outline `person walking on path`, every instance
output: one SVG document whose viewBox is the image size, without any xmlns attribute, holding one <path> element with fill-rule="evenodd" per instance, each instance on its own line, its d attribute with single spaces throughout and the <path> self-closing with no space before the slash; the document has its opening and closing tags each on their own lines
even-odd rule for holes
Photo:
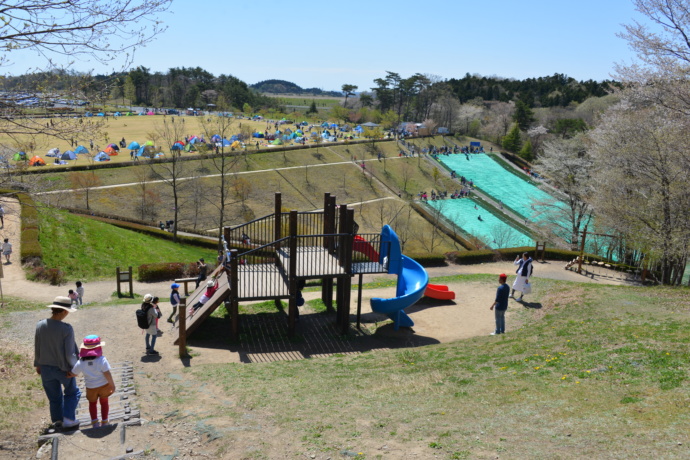
<svg viewBox="0 0 690 460">
<path fill-rule="evenodd" d="M 34 366 L 37 372 L 41 377 L 43 387 L 49 402 L 51 421 L 55 426 L 60 426 L 64 429 L 79 428 L 79 423 L 76 419 L 76 410 L 81 394 L 76 382 L 76 376 L 71 371 L 77 362 L 79 351 L 75 341 L 73 327 L 64 321 L 70 312 L 76 311 L 68 297 L 59 296 L 54 299 L 53 304 L 46 306 L 51 309 L 51 317 L 37 322 L 35 333 Z"/>
<path fill-rule="evenodd" d="M 82 306 L 83 304 L 83 299 L 84 293 L 85 291 L 81 281 L 76 281 L 77 305 Z"/>
<path fill-rule="evenodd" d="M 153 306 L 152 302 L 154 298 L 152 294 L 146 294 L 144 297 L 141 309 L 145 311 L 147 315 L 148 329 L 145 329 L 146 335 L 145 334 L 146 354 L 149 355 L 158 355 L 159 353 L 155 349 L 155 345 L 157 337 L 158 331 L 156 324 L 156 320 L 158 319 L 158 314 L 155 307 Z"/>
<path fill-rule="evenodd" d="M 172 311 L 170 315 L 166 321 L 173 324 L 175 323 L 175 316 L 177 312 L 177 309 L 181 301 L 180 296 L 178 289 L 179 289 L 180 285 L 176 283 L 172 283 L 171 288 L 170 300 L 172 307 Z"/>
<path fill-rule="evenodd" d="M 2 205 L 0 203 L 0 228 L 4 228 L 4 219 L 5 211 Z"/>
<path fill-rule="evenodd" d="M 531 277 L 533 269 L 532 265 L 533 261 L 528 252 L 524 252 L 521 259 L 518 255 L 513 265 L 519 265 L 515 273 L 518 275 L 512 286 L 512 290 L 509 296 L 513 297 L 516 290 L 521 292 L 521 296 L 515 300 L 521 301 L 525 294 L 531 293 L 531 287 L 529 284 L 529 278 Z"/>
<path fill-rule="evenodd" d="M 490 308 L 495 314 L 495 320 L 496 326 L 495 330 L 491 335 L 505 334 L 505 314 L 508 307 L 508 301 L 510 289 L 506 283 L 507 279 L 507 274 L 499 274 L 499 286 L 497 289 L 495 301 Z"/>
<path fill-rule="evenodd" d="M 12 252 L 12 244 L 10 243 L 8 238 L 5 238 L 3 243 L 2 246 L 2 255 L 5 256 L 6 260 L 6 265 L 12 264 L 11 263 L 10 259 Z"/>
<path fill-rule="evenodd" d="M 197 263 L 197 267 L 199 271 L 199 273 L 196 281 L 196 285 L 195 289 L 199 287 L 200 283 L 205 280 L 206 280 L 207 276 L 207 271 L 208 267 L 206 263 L 205 262 L 204 258 L 200 258 L 198 262 Z"/>
<path fill-rule="evenodd" d="M 92 426 L 97 427 L 108 425 L 109 407 L 109 396 L 113 394 L 116 388 L 111 372 L 110 364 L 102 353 L 102 348 L 105 344 L 98 335 L 88 335 L 84 339 L 79 352 L 79 360 L 72 369 L 72 373 L 76 374 L 83 373 L 84 377 L 86 392 L 86 398 L 89 403 L 89 410 Z M 101 408 L 101 420 L 98 419 L 98 405 L 99 401 Z"/>
</svg>

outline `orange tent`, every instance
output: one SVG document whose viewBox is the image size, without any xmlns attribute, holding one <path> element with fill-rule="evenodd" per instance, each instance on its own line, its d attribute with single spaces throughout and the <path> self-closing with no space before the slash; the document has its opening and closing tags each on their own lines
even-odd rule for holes
<svg viewBox="0 0 690 460">
<path fill-rule="evenodd" d="M 104 151 L 105 152 L 110 156 L 118 155 L 118 153 L 115 149 L 111 147 L 107 147 Z"/>
<path fill-rule="evenodd" d="M 31 166 L 42 166 L 46 164 L 44 160 L 38 156 L 35 156 L 31 158 L 28 163 Z"/>
</svg>

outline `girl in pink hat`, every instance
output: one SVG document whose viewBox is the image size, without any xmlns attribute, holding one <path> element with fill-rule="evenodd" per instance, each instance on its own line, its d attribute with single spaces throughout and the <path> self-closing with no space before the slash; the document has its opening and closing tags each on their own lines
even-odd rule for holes
<svg viewBox="0 0 690 460">
<path fill-rule="evenodd" d="M 75 365 L 72 370 L 73 374 L 83 373 L 85 382 L 86 392 L 86 397 L 89 403 L 89 411 L 91 418 L 91 422 L 93 427 L 103 426 L 108 424 L 109 402 L 108 397 L 115 392 L 115 385 L 110 371 L 111 367 L 102 352 L 102 347 L 106 344 L 96 335 L 89 335 L 84 338 L 79 354 L 80 359 Z M 99 423 L 97 405 L 100 400 L 101 410 L 101 420 Z"/>
</svg>

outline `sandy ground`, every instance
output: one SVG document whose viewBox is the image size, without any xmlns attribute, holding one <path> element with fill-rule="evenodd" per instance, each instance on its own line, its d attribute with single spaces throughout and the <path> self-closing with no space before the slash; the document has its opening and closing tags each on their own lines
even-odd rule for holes
<svg viewBox="0 0 690 460">
<path fill-rule="evenodd" d="M 191 342 L 194 358 L 180 360 L 170 324 L 163 322 L 170 310 L 169 303 L 162 303 L 163 314 L 157 346 L 160 356 L 145 356 L 144 337 L 137 327 L 134 313 L 139 305 L 99 306 L 102 302 L 110 300 L 117 284 L 112 280 L 85 284 L 85 307 L 69 315 L 66 321 L 73 325 L 78 341 L 87 334 L 99 334 L 107 342 L 106 355 L 111 363 L 132 362 L 137 390 L 136 403 L 145 421 L 157 421 L 128 431 L 128 445 L 156 450 L 161 453 L 177 453 L 177 458 L 213 457 L 213 446 L 202 442 L 195 423 L 182 418 L 165 420 L 170 407 L 160 402 L 173 396 L 173 388 L 183 377 L 185 368 L 211 363 L 233 363 L 247 362 L 242 349 Z M 455 301 L 424 301 L 407 310 L 415 324 L 414 328 L 396 331 L 385 325 L 371 347 L 376 349 L 453 341 L 490 333 L 493 329 L 493 314 L 488 310 L 494 299 L 496 284 L 476 283 L 450 283 L 449 287 L 457 293 Z M 10 239 L 14 249 L 11 265 L 3 265 L 3 294 L 49 303 L 58 295 L 65 295 L 71 286 L 53 286 L 27 281 L 19 262 L 19 237 L 18 202 L 5 199 L 3 203 L 6 210 L 5 227 L 1 229 L 0 237 Z M 97 436 L 87 430 L 67 437 L 60 448 L 60 458 L 111 458 L 124 453 L 117 430 L 99 432 Z M 48 425 L 48 409 L 40 408 L 0 441 L 0 458 L 26 458 L 35 454 L 36 433 Z M 47 310 L 11 314 L 5 339 L 32 355 L 34 325 L 37 321 L 48 316 Z M 624 283 L 614 273 L 605 273 L 607 277 L 586 277 L 563 269 L 563 262 L 535 263 L 534 285 L 538 290 L 539 278 L 549 278 L 569 281 L 614 284 Z M 428 269 L 430 277 L 477 273 L 496 274 L 503 273 L 514 274 L 514 266 L 509 262 L 462 266 L 452 266 Z M 373 297 L 392 297 L 396 288 L 363 290 L 362 314 L 370 326 L 384 320 L 371 312 L 368 300 Z M 221 390 L 207 387 L 197 390 L 197 407 L 188 409 L 193 412 L 216 403 L 216 398 L 225 398 Z M 164 299 L 168 297 L 170 282 L 162 283 L 134 283 L 134 291 L 139 294 L 152 293 Z M 269 441 L 275 446 L 270 458 L 284 458 L 300 452 L 291 442 L 279 436 Z M 246 452 L 257 440 L 266 438 L 266 430 L 239 435 L 234 446 L 238 452 Z M 267 350 L 268 361 L 299 356 L 288 349 Z M 516 326 L 511 320 L 513 314 L 526 306 L 511 300 L 507 320 L 507 331 Z M 310 314 L 304 310 L 300 327 L 307 334 Z M 353 291 L 351 313 L 357 312 L 357 292 Z M 306 292 L 307 300 L 319 297 L 319 292 Z M 386 276 L 366 276 L 365 282 Z M 311 356 L 323 356 L 329 353 L 317 352 Z M 246 458 L 233 455 L 225 458 Z M 260 422 L 270 425 L 270 419 Z"/>
</svg>

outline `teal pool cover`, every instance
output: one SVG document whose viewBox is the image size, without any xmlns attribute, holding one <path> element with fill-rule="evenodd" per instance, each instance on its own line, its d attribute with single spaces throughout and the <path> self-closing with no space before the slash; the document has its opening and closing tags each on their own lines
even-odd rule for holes
<svg viewBox="0 0 690 460">
<path fill-rule="evenodd" d="M 533 207 L 533 201 L 553 202 L 553 197 L 526 180 L 508 171 L 488 154 L 453 154 L 439 156 L 438 161 L 444 164 L 457 175 L 458 179 L 463 176 L 497 201 L 501 201 L 514 212 L 526 220 L 528 226 L 536 213 Z M 528 246 L 534 245 L 533 239 L 492 214 L 477 202 L 466 199 L 448 199 L 428 202 L 429 205 L 439 210 L 444 217 L 454 223 L 466 233 L 480 238 L 488 245 L 493 248 Z M 462 188 L 458 181 L 458 189 Z M 455 190 L 448 190 L 449 194 Z M 481 215 L 482 221 L 477 219 Z"/>
</svg>

